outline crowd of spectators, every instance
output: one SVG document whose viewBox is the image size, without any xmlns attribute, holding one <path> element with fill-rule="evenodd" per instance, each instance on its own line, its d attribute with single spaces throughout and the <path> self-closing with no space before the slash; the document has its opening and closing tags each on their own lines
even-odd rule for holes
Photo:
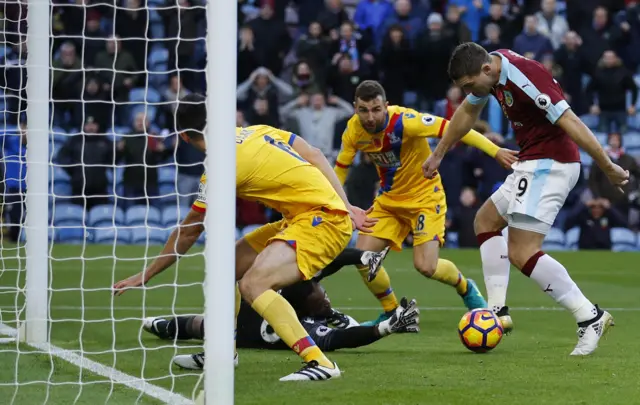
<svg viewBox="0 0 640 405">
<path fill-rule="evenodd" d="M 238 0 L 237 126 L 266 124 L 294 131 L 332 159 L 336 157 L 346 120 L 353 114 L 352 101 L 355 87 L 364 79 L 377 79 L 385 86 L 389 102 L 450 118 L 464 97 L 461 89 L 451 86 L 447 73 L 449 54 L 460 41 L 476 41 L 490 51 L 506 47 L 542 63 L 562 86 L 573 109 L 593 128 L 612 159 L 631 171 L 632 178 L 624 196 L 609 186 L 601 171 L 585 158 L 583 175 L 554 226 L 561 229 L 582 228 L 581 248 L 610 248 L 609 227 L 638 228 L 639 191 L 640 121 L 637 114 L 640 55 L 640 5 L 633 0 L 450 0 Z M 52 162 L 56 165 L 52 178 L 52 192 L 65 203 L 79 204 L 86 209 L 110 203 L 124 209 L 137 204 L 189 206 L 197 190 L 204 157 L 175 136 L 173 117 L 177 99 L 191 92 L 205 92 L 205 1 L 199 0 L 118 0 L 112 4 L 94 0 L 52 0 L 51 93 Z M 2 47 L 0 81 L 3 114 L 2 161 L 5 223 L 19 224 L 24 214 L 26 137 L 24 133 L 26 102 L 26 2 L 2 2 Z M 449 230 L 457 233 L 459 246 L 475 246 L 471 217 L 508 173 L 490 158 L 465 146 L 457 146 L 446 158 L 441 171 L 448 200 Z M 376 192 L 376 172 L 366 155 L 359 157 L 346 186 L 351 201 L 368 208 Z M 496 106 L 489 107 L 477 129 L 502 146 L 515 147 L 511 132 Z M 238 228 L 264 223 L 276 215 L 254 203 L 238 201 Z M 211 63 L 225 63 L 213 56 Z"/>
</svg>

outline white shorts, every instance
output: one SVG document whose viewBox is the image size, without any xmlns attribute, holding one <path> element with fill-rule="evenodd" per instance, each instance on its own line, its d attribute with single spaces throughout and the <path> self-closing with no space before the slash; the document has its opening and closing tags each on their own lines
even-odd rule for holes
<svg viewBox="0 0 640 405">
<path fill-rule="evenodd" d="M 512 166 L 514 172 L 508 176 L 504 183 L 491 197 L 500 215 L 504 217 L 509 226 L 546 235 L 554 222 L 568 195 L 577 182 L 581 173 L 580 163 L 561 163 L 551 159 L 542 159 L 518 162 Z"/>
</svg>

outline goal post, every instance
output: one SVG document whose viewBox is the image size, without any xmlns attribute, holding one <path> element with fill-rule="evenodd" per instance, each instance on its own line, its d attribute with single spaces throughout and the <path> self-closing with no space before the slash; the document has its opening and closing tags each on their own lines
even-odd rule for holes
<svg viewBox="0 0 640 405">
<path fill-rule="evenodd" d="M 12 39 L 0 44 L 5 78 L 0 83 L 0 147 L 0 169 L 7 170 L 0 192 L 2 213 L 0 244 L 0 357 L 7 360 L 0 371 L 0 390 L 7 404 L 108 403 L 140 403 L 193 404 L 202 389 L 206 405 L 234 404 L 235 184 L 235 134 L 237 9 L 226 1 L 198 0 L 126 0 L 97 4 L 78 1 L 29 0 L 5 5 L 5 34 Z M 171 232 L 177 229 L 191 208 L 203 169 L 208 175 L 206 233 L 177 263 L 146 285 L 114 297 L 112 285 L 145 269 L 160 253 Z M 175 357 L 201 352 L 203 341 L 162 340 L 143 329 L 147 317 L 171 318 L 205 314 L 205 371 L 179 370 Z M 172 117 L 179 100 L 187 92 L 205 92 L 207 109 L 206 156 L 183 156 L 196 150 L 180 141 Z M 141 186 L 142 194 L 130 193 L 133 186 Z M 131 158 L 134 145 L 141 159 Z M 26 113 L 26 129 L 20 128 Z"/>
<path fill-rule="evenodd" d="M 49 297 L 48 286 L 49 277 L 48 214 L 48 182 L 50 170 L 49 161 L 49 78 L 50 51 L 49 42 L 50 13 L 49 0 L 28 0 L 27 69 L 27 142 L 28 146 L 27 159 L 28 172 L 26 178 L 27 185 L 26 196 L 26 237 L 29 242 L 26 245 L 26 277 L 25 288 L 26 310 L 24 327 L 21 331 L 20 339 L 33 344 L 48 342 Z"/>
<path fill-rule="evenodd" d="M 236 158 L 235 133 L 236 85 L 237 8 L 224 1 L 208 1 L 207 6 L 208 29 L 207 34 L 207 129 L 206 134 L 207 154 L 206 165 L 207 173 L 215 174 L 215 186 L 207 187 L 208 207 L 205 226 L 208 231 L 205 249 L 206 272 L 204 288 L 205 294 L 205 405 L 234 404 L 234 369 L 233 354 L 235 291 L 235 242 L 231 236 L 235 231 Z M 209 176 L 209 182 L 214 178 Z"/>
</svg>

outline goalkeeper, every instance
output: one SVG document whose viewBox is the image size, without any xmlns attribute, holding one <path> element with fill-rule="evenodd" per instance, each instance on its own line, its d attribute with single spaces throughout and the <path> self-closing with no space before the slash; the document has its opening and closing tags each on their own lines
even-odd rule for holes
<svg viewBox="0 0 640 405">
<path fill-rule="evenodd" d="M 361 326 L 352 318 L 332 308 L 329 298 L 319 281 L 328 275 L 325 270 L 322 276 L 284 288 L 280 293 L 294 308 L 303 326 L 321 350 L 328 351 L 365 346 L 393 333 L 419 333 L 419 311 L 414 300 L 408 302 L 404 297 L 392 317 L 374 326 Z M 261 318 L 247 303 L 243 301 L 238 315 L 236 343 L 238 348 L 248 348 L 286 350 L 288 346 L 284 344 L 268 323 Z M 179 316 L 171 319 L 159 318 L 148 318 L 143 321 L 143 329 L 163 339 L 175 340 L 204 339 L 204 317 L 199 315 Z M 204 364 L 204 352 L 194 354 L 174 356 L 173 362 L 181 368 L 201 370 Z"/>
</svg>

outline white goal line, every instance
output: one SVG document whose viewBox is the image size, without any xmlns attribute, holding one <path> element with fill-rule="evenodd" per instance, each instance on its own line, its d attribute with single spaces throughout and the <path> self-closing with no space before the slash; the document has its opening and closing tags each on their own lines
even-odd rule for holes
<svg viewBox="0 0 640 405">
<path fill-rule="evenodd" d="M 131 388 L 156 399 L 166 404 L 177 405 L 192 405 L 193 401 L 179 394 L 167 390 L 163 388 L 149 383 L 142 378 L 133 376 L 122 372 L 116 369 L 88 359 L 72 351 L 68 350 L 46 343 L 34 343 L 36 344 L 24 343 L 41 352 L 47 353 L 70 363 L 80 368 L 109 379 L 115 384 L 120 384 Z M 5 343 L 14 342 L 18 335 L 18 330 L 0 322 L 0 335 L 8 336 L 12 339 L 0 339 L 0 343 Z"/>
</svg>

